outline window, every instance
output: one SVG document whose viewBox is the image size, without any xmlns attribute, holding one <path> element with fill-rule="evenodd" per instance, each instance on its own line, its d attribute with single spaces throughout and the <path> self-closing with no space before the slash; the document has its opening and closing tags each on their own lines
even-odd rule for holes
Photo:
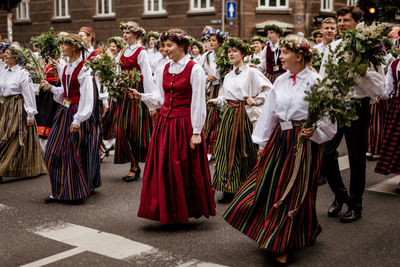
<svg viewBox="0 0 400 267">
<path fill-rule="evenodd" d="M 350 6 L 357 6 L 358 2 L 357 0 L 347 0 L 347 5 Z"/>
<path fill-rule="evenodd" d="M 190 5 L 191 3 L 190 9 L 193 11 L 214 11 L 214 0 L 191 0 Z"/>
<path fill-rule="evenodd" d="M 334 0 L 321 0 L 321 11 L 331 12 L 333 11 L 332 7 L 333 9 L 333 5 L 332 1 Z"/>
<path fill-rule="evenodd" d="M 22 0 L 18 5 L 16 9 L 16 20 L 28 20 L 30 19 L 29 14 L 29 0 Z"/>
<path fill-rule="evenodd" d="M 289 7 L 289 0 L 259 0 L 258 9 L 288 9 Z"/>
<path fill-rule="evenodd" d="M 115 0 L 97 0 L 97 7 L 96 5 L 97 11 L 97 16 L 113 16 L 115 15 L 113 11 L 113 1 Z"/>
<path fill-rule="evenodd" d="M 57 18 L 70 18 L 69 12 L 68 1 L 69 0 L 54 0 L 54 17 Z"/>
<path fill-rule="evenodd" d="M 145 14 L 155 14 L 166 13 L 165 4 L 165 0 L 144 0 L 145 2 Z"/>
</svg>

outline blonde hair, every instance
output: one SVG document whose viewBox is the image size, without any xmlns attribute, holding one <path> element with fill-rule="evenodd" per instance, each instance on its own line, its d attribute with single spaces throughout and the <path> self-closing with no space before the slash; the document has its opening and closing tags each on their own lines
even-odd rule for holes
<svg viewBox="0 0 400 267">
<path fill-rule="evenodd" d="M 303 57 L 303 61 L 304 65 L 306 65 L 310 63 L 312 59 L 312 52 L 310 43 L 305 37 L 292 34 L 291 34 L 287 36 L 282 40 L 281 41 L 281 46 L 293 51 L 294 52 L 302 55 Z"/>
<path fill-rule="evenodd" d="M 322 28 L 325 24 L 335 24 L 336 26 L 336 21 L 335 19 L 331 17 L 328 17 L 324 19 L 321 24 L 321 30 Z"/>
</svg>

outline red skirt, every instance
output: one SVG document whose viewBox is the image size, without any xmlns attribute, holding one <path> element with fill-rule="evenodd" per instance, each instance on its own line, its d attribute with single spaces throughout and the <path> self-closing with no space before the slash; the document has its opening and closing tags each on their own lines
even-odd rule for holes
<svg viewBox="0 0 400 267">
<path fill-rule="evenodd" d="M 157 119 L 152 138 L 151 139 L 147 158 L 143 176 L 143 185 L 141 193 L 141 199 L 138 216 L 152 220 L 160 221 L 161 224 L 169 224 L 187 222 L 191 216 L 197 218 L 203 216 L 207 217 L 216 215 L 214 197 L 214 190 L 211 185 L 211 177 L 207 159 L 204 137 L 202 134 L 203 142 L 193 150 L 190 147 L 190 140 L 193 132 L 190 116 L 170 118 L 159 115 Z"/>
</svg>

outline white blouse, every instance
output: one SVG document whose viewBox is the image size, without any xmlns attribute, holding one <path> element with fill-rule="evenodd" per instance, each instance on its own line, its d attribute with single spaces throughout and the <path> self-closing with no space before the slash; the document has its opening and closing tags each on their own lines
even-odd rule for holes
<svg viewBox="0 0 400 267">
<path fill-rule="evenodd" d="M 152 71 L 150 65 L 149 57 L 147 51 L 143 49 L 139 54 L 137 60 L 138 64 L 140 67 L 143 78 L 143 82 L 144 92 L 147 93 L 151 93 L 157 89 L 154 88 L 156 88 L 155 84 L 152 78 Z M 141 45 L 138 43 L 127 47 L 127 48 L 124 53 L 124 57 L 128 57 L 132 56 Z M 120 65 L 120 63 L 121 53 L 122 49 L 117 58 Z M 119 64 L 118 68 L 118 72 L 122 72 Z"/>
<path fill-rule="evenodd" d="M 10 96 L 22 94 L 24 101 L 24 108 L 27 114 L 27 120 L 34 120 L 34 115 L 38 113 L 37 110 L 35 97 L 33 84 L 32 80 L 28 71 L 17 64 L 10 69 L 9 70 L 7 65 L 3 63 L 0 67 L 0 95 L 5 97 Z"/>
<path fill-rule="evenodd" d="M 263 104 L 265 100 L 268 91 L 273 88 L 271 83 L 258 69 L 252 68 L 247 65 L 239 67 L 240 73 L 239 75 L 235 74 L 237 68 L 236 67 L 230 72 L 225 76 L 224 82 L 222 87 L 217 98 L 210 100 L 215 104 L 221 106 L 225 106 L 227 100 L 235 100 L 244 101 L 246 98 L 251 97 L 255 99 L 259 105 Z M 249 95 L 250 86 L 249 85 L 249 76 L 250 72 L 252 73 L 251 82 L 251 95 Z"/>
<path fill-rule="evenodd" d="M 91 71 L 86 67 L 84 65 L 82 69 L 79 73 L 77 78 L 80 85 L 80 98 L 79 103 L 78 110 L 74 116 L 72 123 L 78 126 L 83 122 L 90 118 L 93 108 L 94 103 L 93 86 Z M 64 90 L 63 86 L 59 87 L 52 86 L 51 91 L 54 95 L 53 97 L 56 102 L 62 104 L 64 99 Z M 80 57 L 72 63 L 67 63 L 66 68 L 65 75 L 71 75 L 77 66 L 82 60 Z M 69 89 L 70 88 L 66 88 L 68 94 Z M 60 77 L 62 80 L 62 73 Z"/>
<path fill-rule="evenodd" d="M 279 122 L 282 121 L 306 121 L 308 114 L 308 102 L 304 100 L 305 95 L 305 90 L 309 90 L 312 85 L 316 83 L 316 81 L 320 76 L 307 68 L 305 68 L 296 75 L 296 84 L 293 85 L 294 82 L 290 72 L 288 71 L 277 78 L 274 84 L 274 88 L 269 91 L 259 119 L 253 132 L 252 137 L 253 142 L 259 145 L 260 149 L 264 148 L 270 136 Z M 337 131 L 337 125 L 331 123 L 329 119 L 325 119 L 318 122 L 313 134 L 311 140 L 319 144 L 326 142 L 333 138 Z"/>
<path fill-rule="evenodd" d="M 382 95 L 382 99 L 386 100 L 389 99 L 390 94 L 393 92 L 394 88 L 394 81 L 392 67 L 393 62 L 392 61 L 390 65 L 389 64 L 388 71 L 385 77 L 386 83 L 385 92 L 383 96 Z M 399 81 L 400 78 L 398 74 L 400 70 L 400 61 L 396 69 L 397 80 Z M 400 83 L 399 84 L 400 86 Z"/>
<path fill-rule="evenodd" d="M 260 57 L 260 64 L 257 65 L 257 67 L 261 72 L 265 73 L 267 69 L 267 64 L 266 55 L 268 46 L 268 42 L 262 51 Z M 277 64 L 277 62 L 279 57 L 277 52 L 274 51 L 279 50 L 279 41 L 278 41 L 274 44 L 273 44 L 270 42 L 269 42 L 271 49 L 272 52 L 274 52 L 274 59 Z"/>
<path fill-rule="evenodd" d="M 152 73 L 156 73 L 155 72 L 158 66 L 158 64 L 157 64 L 160 59 L 163 58 L 163 57 L 160 52 L 153 48 L 151 48 L 147 50 L 148 54 L 148 56 Z"/>
<path fill-rule="evenodd" d="M 206 119 L 206 115 L 205 86 L 205 78 L 204 71 L 199 64 L 195 64 L 192 69 L 190 79 L 190 83 L 192 87 L 191 112 L 191 121 L 193 129 L 193 134 L 200 134 L 203 128 Z M 142 94 L 142 101 L 150 108 L 156 109 L 161 108 L 164 102 L 163 75 L 156 75 L 156 91 L 151 94 Z M 190 59 L 191 58 L 187 55 L 178 62 L 171 61 L 169 69 L 169 73 L 174 74 L 178 74 L 182 72 L 185 68 Z"/>
<path fill-rule="evenodd" d="M 211 83 L 214 85 L 220 84 L 220 75 L 215 62 L 215 58 L 216 54 L 214 51 L 210 51 L 203 54 L 199 61 L 199 65 L 202 66 L 205 72 L 205 74 L 206 78 L 210 74 L 216 78 L 216 80 Z M 207 56 L 208 54 L 208 63 L 209 65 L 206 64 Z"/>
</svg>

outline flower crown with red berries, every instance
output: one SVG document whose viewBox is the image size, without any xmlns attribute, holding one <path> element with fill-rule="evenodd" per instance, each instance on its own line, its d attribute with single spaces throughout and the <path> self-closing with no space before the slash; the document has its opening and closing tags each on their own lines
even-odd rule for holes
<svg viewBox="0 0 400 267">
<path fill-rule="evenodd" d="M 280 47 L 284 47 L 293 51 L 296 53 L 302 54 L 304 57 L 304 58 L 308 59 L 312 57 L 313 52 L 310 46 L 300 41 L 297 41 L 293 39 L 288 40 L 287 38 L 280 40 Z"/>
</svg>

